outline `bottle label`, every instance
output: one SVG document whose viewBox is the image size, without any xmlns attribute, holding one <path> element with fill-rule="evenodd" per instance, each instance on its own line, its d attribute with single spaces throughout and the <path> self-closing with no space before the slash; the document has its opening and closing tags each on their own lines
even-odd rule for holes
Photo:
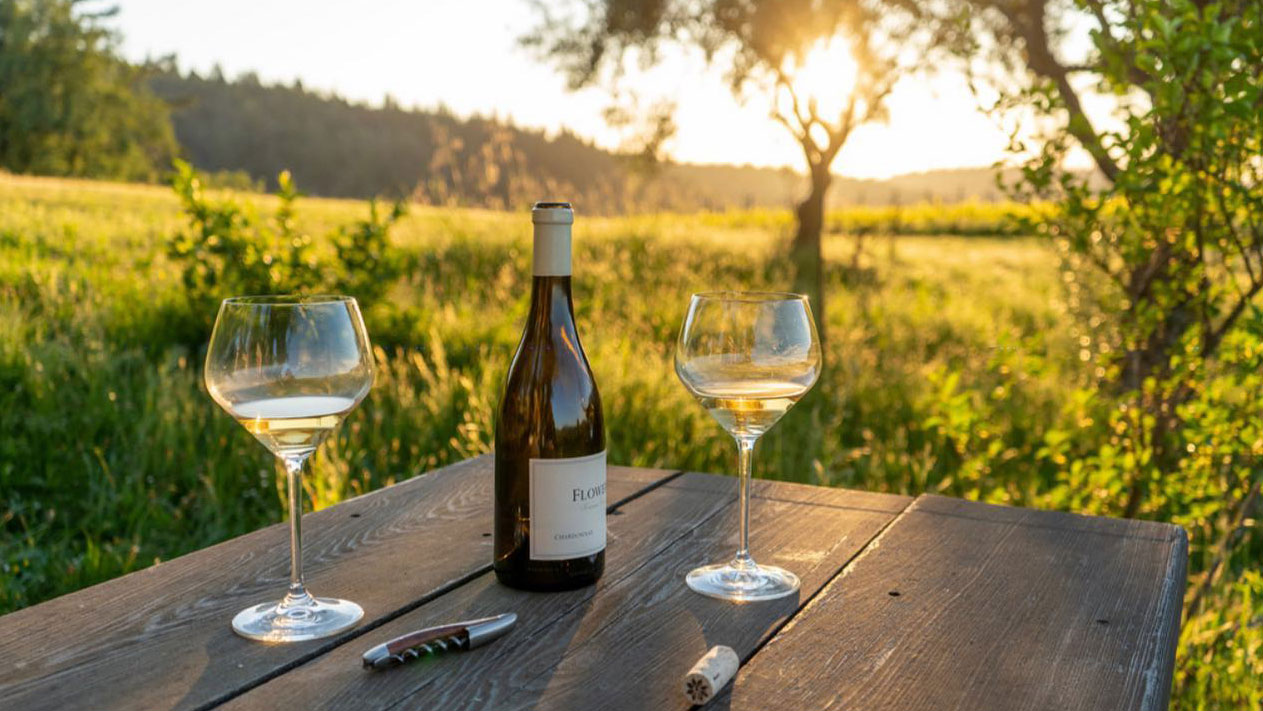
<svg viewBox="0 0 1263 711">
<path fill-rule="evenodd" d="M 583 457 L 556 459 L 531 459 L 529 463 L 530 514 L 530 559 L 535 560 L 561 560 L 593 555 L 606 547 L 606 451 L 595 454 Z"/>
</svg>

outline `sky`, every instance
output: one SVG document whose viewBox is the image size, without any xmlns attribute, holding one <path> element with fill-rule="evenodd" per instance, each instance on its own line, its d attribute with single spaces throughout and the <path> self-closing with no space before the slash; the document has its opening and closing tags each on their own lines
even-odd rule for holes
<svg viewBox="0 0 1263 711">
<path fill-rule="evenodd" d="M 519 125 L 556 131 L 566 128 L 607 148 L 617 148 L 621 135 L 605 123 L 602 113 L 612 100 L 602 88 L 569 92 L 560 73 L 519 46 L 517 39 L 536 24 L 535 12 L 526 0 L 255 0 L 118 0 L 120 11 L 113 24 L 123 34 L 122 52 L 133 61 L 175 53 L 182 69 L 205 73 L 218 64 L 229 78 L 252 70 L 264 81 L 290 83 L 299 78 L 307 89 L 331 90 L 350 99 L 379 104 L 388 93 L 404 107 L 431 109 L 443 104 L 460 116 L 476 113 L 510 118 Z M 988 166 L 1002 158 L 1007 136 L 990 118 L 978 111 L 961 75 L 946 73 L 902 81 L 888 100 L 890 121 L 856 129 L 834 165 L 834 172 L 850 177 L 877 178 L 944 168 Z M 738 102 L 723 79 L 723 67 L 707 66 L 701 57 L 683 50 L 669 52 L 661 64 L 632 81 L 649 98 L 670 98 L 676 102 L 677 134 L 666 147 L 670 157 L 681 162 L 747 164 L 804 169 L 801 150 L 785 128 L 769 119 L 770 98 L 756 93 Z M 812 72 L 826 82 L 833 73 L 827 63 Z"/>
</svg>

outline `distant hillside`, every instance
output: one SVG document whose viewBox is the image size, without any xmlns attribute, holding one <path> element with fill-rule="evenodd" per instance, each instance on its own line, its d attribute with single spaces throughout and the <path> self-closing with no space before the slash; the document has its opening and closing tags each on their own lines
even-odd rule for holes
<svg viewBox="0 0 1263 711">
<path fill-rule="evenodd" d="M 461 118 L 444 111 L 408 111 L 389 102 L 380 108 L 351 103 L 339 97 L 308 91 L 303 86 L 264 85 L 250 75 L 230 82 L 219 76 L 181 75 L 168 71 L 150 78 L 152 90 L 171 104 L 175 134 L 186 156 L 196 167 L 209 172 L 241 173 L 274 189 L 277 173 L 290 169 L 302 191 L 315 195 L 345 197 L 407 196 L 427 203 L 517 208 L 543 197 L 565 197 L 582 203 L 589 212 L 613 213 L 640 210 L 684 210 L 790 206 L 805 189 L 805 179 L 789 170 L 745 166 L 667 164 L 648 174 L 631 159 L 605 151 L 566 131 L 555 136 L 484 117 Z M 964 169 L 903 176 L 881 182 L 839 178 L 830 194 L 834 204 L 904 204 L 920 202 L 1000 201 L 990 169 Z"/>
<path fill-rule="evenodd" d="M 829 195 L 835 204 L 899 205 L 904 204 L 937 202 L 946 203 L 959 203 L 973 200 L 985 202 L 1005 201 L 1006 197 L 996 186 L 996 171 L 990 167 L 952 169 L 902 175 L 886 180 L 878 181 L 837 178 Z"/>
</svg>

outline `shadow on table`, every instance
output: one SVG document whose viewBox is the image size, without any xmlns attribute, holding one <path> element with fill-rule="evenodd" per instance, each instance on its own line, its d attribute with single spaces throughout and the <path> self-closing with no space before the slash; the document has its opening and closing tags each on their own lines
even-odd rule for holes
<svg viewBox="0 0 1263 711">
<path fill-rule="evenodd" d="M 799 610 L 801 591 L 791 596 L 772 601 L 743 604 L 733 604 L 711 599 L 695 594 L 688 607 L 699 620 L 715 616 L 714 605 L 725 605 L 730 609 L 719 620 L 711 619 L 704 626 L 707 650 L 716 645 L 732 646 L 740 657 L 742 666 L 752 658 L 764 642 L 774 636 L 779 628 Z M 691 707 L 697 709 L 704 708 L 710 711 L 726 711 L 731 707 L 733 679 L 721 693 L 703 706 Z M 766 638 L 761 643 L 756 640 L 760 630 Z M 683 702 L 680 708 L 688 708 Z M 681 671 L 682 678 L 687 668 Z"/>
<path fill-rule="evenodd" d="M 704 520 L 698 528 L 670 542 L 655 556 L 600 592 L 589 609 L 572 613 L 547 631 L 562 638 L 539 648 L 548 657 L 534 663 L 542 670 L 520 683 L 507 707 L 515 709 L 643 709 L 664 710 L 689 708 L 683 693 L 683 678 L 696 661 L 717 643 L 733 647 L 744 660 L 753 655 L 762 639 L 770 638 L 800 607 L 801 593 L 779 600 L 741 605 L 702 596 L 689 589 L 684 581 L 688 570 L 731 554 L 736 512 L 732 506 Z M 689 516 L 685 501 L 666 492 L 652 501 L 656 513 L 663 517 Z M 727 708 L 727 700 L 706 708 Z"/>
<path fill-rule="evenodd" d="M 307 694 L 314 709 L 353 699 L 362 706 L 395 705 L 434 708 L 600 708 L 614 697 L 626 708 L 685 708 L 680 680 L 711 645 L 726 644 L 748 659 L 762 638 L 769 635 L 798 608 L 798 596 L 767 602 L 737 605 L 697 595 L 683 582 L 687 570 L 730 554 L 736 513 L 730 505 L 684 535 L 613 523 L 607 573 L 598 590 L 591 588 L 561 593 L 527 593 L 500 586 L 489 572 L 426 604 L 417 624 L 490 615 L 513 610 L 519 614 L 519 627 L 502 640 L 472 653 L 445 657 L 420 679 L 397 674 L 389 677 L 363 677 L 353 663 L 338 672 L 349 684 L 326 686 L 322 695 Z M 225 617 L 222 628 L 205 646 L 208 657 L 222 662 L 207 670 L 181 702 L 184 707 L 206 705 L 208 695 L 225 688 L 224 676 L 241 675 L 230 687 L 255 686 L 260 668 L 277 669 L 268 677 L 280 675 L 348 641 L 344 638 L 303 644 L 300 655 L 236 638 Z M 663 487 L 648 498 L 631 502 L 615 513 L 631 520 L 652 511 L 658 521 L 687 521 L 699 515 L 696 498 Z M 238 663 L 223 664 L 224 656 Z M 382 636 L 379 632 L 361 646 Z M 725 708 L 713 702 L 708 708 Z"/>
</svg>

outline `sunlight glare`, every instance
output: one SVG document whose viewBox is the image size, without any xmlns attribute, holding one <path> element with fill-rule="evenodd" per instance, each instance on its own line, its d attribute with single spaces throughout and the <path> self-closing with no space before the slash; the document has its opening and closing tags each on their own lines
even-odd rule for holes
<svg viewBox="0 0 1263 711">
<path fill-rule="evenodd" d="M 789 63 L 784 69 L 787 76 L 791 77 L 794 88 L 805 111 L 809 102 L 814 102 L 821 117 L 828 121 L 835 121 L 845 107 L 851 93 L 855 89 L 858 73 L 858 66 L 854 58 L 849 44 L 844 38 L 836 36 L 817 43 L 800 61 Z"/>
</svg>

